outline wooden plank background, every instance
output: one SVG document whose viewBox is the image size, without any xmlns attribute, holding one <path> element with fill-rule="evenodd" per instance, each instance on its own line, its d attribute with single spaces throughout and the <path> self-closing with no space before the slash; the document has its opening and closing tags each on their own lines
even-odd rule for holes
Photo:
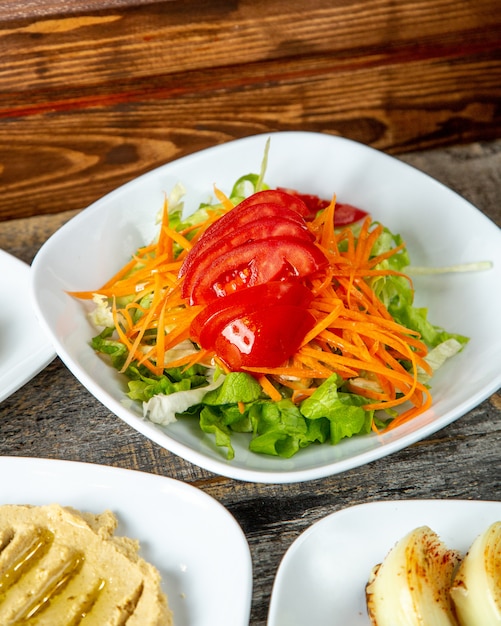
<svg viewBox="0 0 501 626">
<path fill-rule="evenodd" d="M 11 0 L 0 5 L 0 220 L 83 208 L 110 190 L 144 172 L 187 153 L 247 135 L 278 130 L 311 130 L 346 136 L 394 154 L 422 149 L 501 137 L 501 15 L 498 0 L 455 1 L 451 0 L 341 0 L 336 2 L 325 0 L 168 0 L 152 2 L 145 0 L 74 1 L 70 3 Z"/>
</svg>

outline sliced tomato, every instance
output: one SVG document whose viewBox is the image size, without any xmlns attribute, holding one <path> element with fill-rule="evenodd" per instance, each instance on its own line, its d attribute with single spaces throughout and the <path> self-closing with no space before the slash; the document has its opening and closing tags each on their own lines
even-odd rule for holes
<svg viewBox="0 0 501 626">
<path fill-rule="evenodd" d="M 183 297 L 188 297 L 191 292 L 193 285 L 200 273 L 207 271 L 220 256 L 235 249 L 236 247 L 253 241 L 268 240 L 275 237 L 287 237 L 310 242 L 314 240 L 314 236 L 305 225 L 291 220 L 272 217 L 268 217 L 252 221 L 241 226 L 235 230 L 230 230 L 225 237 L 212 242 L 197 249 L 193 248 L 187 257 L 184 264 L 184 280 L 182 292 Z"/>
<path fill-rule="evenodd" d="M 270 308 L 263 308 L 247 314 L 239 315 L 227 323 L 216 337 L 213 348 L 221 360 L 233 371 L 238 371 L 246 367 L 277 367 L 282 364 L 296 352 L 307 332 L 313 327 L 315 320 L 312 314 L 308 310 L 301 307 L 286 305 L 277 305 Z"/>
<path fill-rule="evenodd" d="M 244 289 L 228 295 L 223 298 L 217 298 L 204 307 L 191 324 L 190 335 L 203 347 L 211 347 L 224 326 L 237 317 L 262 308 L 270 308 L 279 304 L 304 308 L 308 307 L 313 297 L 312 292 L 298 280 L 285 280 L 283 281 L 273 281 Z"/>
<path fill-rule="evenodd" d="M 253 194 L 241 202 L 238 206 L 242 208 L 267 203 L 274 204 L 292 210 L 303 217 L 308 214 L 308 208 L 299 194 L 294 192 L 290 193 L 287 189 L 278 188 L 276 189 L 269 189 L 260 191 Z"/>
<path fill-rule="evenodd" d="M 335 227 L 347 226 L 363 219 L 369 214 L 365 211 L 350 204 L 342 203 L 336 203 L 334 217 L 334 223 Z"/>
<path fill-rule="evenodd" d="M 284 188 L 277 188 L 280 190 L 294 197 L 301 199 L 307 208 L 307 213 L 303 215 L 306 220 L 313 219 L 319 211 L 326 208 L 329 204 L 330 200 L 321 199 L 319 196 L 311 194 L 304 194 L 292 189 Z"/>
<path fill-rule="evenodd" d="M 302 217 L 295 211 L 283 205 L 268 203 L 245 205 L 240 204 L 222 216 L 208 228 L 199 239 L 187 256 L 179 272 L 180 276 L 184 275 L 197 257 L 206 247 L 222 240 L 226 240 L 230 233 L 238 230 L 250 223 L 259 221 L 270 218 L 292 221 L 305 230 L 307 229 L 306 225 Z"/>
<path fill-rule="evenodd" d="M 336 227 L 342 227 L 355 223 L 368 215 L 366 211 L 347 203 L 336 202 L 334 222 Z M 295 196 L 301 199 L 308 208 L 308 213 L 304 215 L 306 221 L 314 219 L 318 212 L 324 209 L 330 204 L 330 200 L 323 199 L 316 195 L 310 194 L 304 194 L 291 189 L 279 188 L 287 193 L 291 196 Z"/>
<path fill-rule="evenodd" d="M 266 240 L 253 241 L 241 245 L 221 255 L 204 271 L 194 272 L 193 279 L 189 285 L 183 284 L 183 297 L 189 298 L 190 304 L 205 304 L 219 297 L 223 297 L 240 289 L 290 277 L 302 277 L 309 276 L 328 263 L 322 251 L 312 242 L 289 237 L 276 237 Z"/>
</svg>

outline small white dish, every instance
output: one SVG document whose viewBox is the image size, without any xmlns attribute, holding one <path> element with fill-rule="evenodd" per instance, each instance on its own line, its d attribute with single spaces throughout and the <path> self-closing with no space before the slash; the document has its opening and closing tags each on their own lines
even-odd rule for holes
<svg viewBox="0 0 501 626">
<path fill-rule="evenodd" d="M 140 177 L 109 194 L 69 221 L 45 243 L 32 264 L 34 297 L 38 317 L 52 339 L 58 355 L 78 379 L 104 405 L 138 431 L 174 453 L 210 471 L 241 480 L 269 483 L 287 483 L 315 479 L 344 471 L 395 452 L 431 434 L 459 418 L 497 390 L 501 384 L 501 231 L 497 226 L 463 198 L 430 177 L 396 159 L 355 142 L 330 135 L 302 132 L 288 132 L 255 136 L 221 145 L 172 162 Z M 350 438 L 337 445 L 310 446 L 288 460 L 249 453 L 245 434 L 234 438 L 235 458 L 228 463 L 222 450 L 190 420 L 182 419 L 164 428 L 142 418 L 142 406 L 125 402 L 126 383 L 122 377 L 92 351 L 88 343 L 96 332 L 88 321 L 84 304 L 68 295 L 67 291 L 96 289 L 112 276 L 139 246 L 149 242 L 158 230 L 154 220 L 166 196 L 179 181 L 186 187 L 185 206 L 189 212 L 211 197 L 214 183 L 228 194 L 237 177 L 252 172 L 259 172 L 267 138 L 271 138 L 266 180 L 272 186 L 285 186 L 326 197 L 336 193 L 339 200 L 360 206 L 406 240 L 413 265 L 443 266 L 488 260 L 494 267 L 484 272 L 415 277 L 416 305 L 428 307 L 431 321 L 472 339 L 464 351 L 446 364 L 432 380 L 433 407 L 417 418 L 381 436 L 371 435 Z"/>
<path fill-rule="evenodd" d="M 492 523 L 501 519 L 501 502 L 449 500 L 406 500 L 377 502 L 359 505 L 336 512 L 315 523 L 299 536 L 286 553 L 278 569 L 273 587 L 267 626 L 303 626 L 308 623 L 318 626 L 371 626 L 366 609 L 365 588 L 372 568 L 383 560 L 395 543 L 415 528 L 426 525 L 436 532 L 448 547 L 465 553 L 475 538 Z"/>
<path fill-rule="evenodd" d="M 2 295 L 2 305 L 0 309 L 0 403 L 29 381 L 54 359 L 56 355 L 47 335 L 38 322 L 33 310 L 30 282 L 30 269 L 28 264 L 0 249 L 0 291 Z"/>
<path fill-rule="evenodd" d="M 107 509 L 116 514 L 119 524 L 116 534 L 136 539 L 140 542 L 140 553 L 148 561 L 155 565 L 161 574 L 163 587 L 168 596 L 177 626 L 248 626 L 252 588 L 252 567 L 249 547 L 240 526 L 229 512 L 213 498 L 192 486 L 170 478 L 129 470 L 75 462 L 15 457 L 0 457 L 0 475 L 10 479 L 0 481 L 0 504 L 31 504 L 38 505 L 56 503 L 95 513 L 99 513 Z"/>
</svg>

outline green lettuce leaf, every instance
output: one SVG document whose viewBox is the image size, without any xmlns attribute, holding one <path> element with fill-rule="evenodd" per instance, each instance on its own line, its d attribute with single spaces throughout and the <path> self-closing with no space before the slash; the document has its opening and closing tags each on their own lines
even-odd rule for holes
<svg viewBox="0 0 501 626">
<path fill-rule="evenodd" d="M 231 461 L 234 457 L 234 449 L 231 443 L 231 431 L 222 418 L 222 412 L 211 407 L 205 406 L 200 413 L 200 427 L 202 431 L 208 434 L 214 435 L 216 446 L 227 448 L 227 459 Z"/>
<path fill-rule="evenodd" d="M 254 377 L 243 372 L 231 372 L 226 376 L 222 385 L 218 388 L 212 391 L 208 392 L 204 398 L 204 404 L 212 406 L 236 404 L 240 402 L 249 403 L 259 399 L 262 393 L 261 387 Z"/>
<path fill-rule="evenodd" d="M 254 436 L 249 445 L 249 449 L 255 452 L 287 458 L 291 457 L 302 447 L 310 443 L 307 422 L 297 407 L 288 398 L 277 402 L 268 401 L 254 404 L 250 410 L 250 419 L 253 426 Z"/>
<path fill-rule="evenodd" d="M 414 292 L 409 281 L 403 276 L 389 276 L 375 277 L 371 282 L 371 286 L 377 296 L 383 303 L 396 322 L 412 330 L 419 332 L 422 340 L 429 348 L 433 348 L 446 341 L 453 338 L 463 346 L 470 340 L 462 335 L 451 333 L 429 321 L 427 308 L 414 307 Z M 376 269 L 389 269 L 403 273 L 410 264 L 409 255 L 405 248 L 376 265 Z M 376 256 L 385 252 L 402 243 L 402 236 L 393 234 L 385 227 L 382 233 L 375 243 L 371 255 Z"/>
<path fill-rule="evenodd" d="M 330 431 L 329 439 L 331 444 L 335 445 L 344 438 L 359 434 L 366 434 L 370 432 L 375 411 L 367 411 L 361 407 L 367 403 L 367 399 L 355 394 L 339 391 L 339 387 L 343 385 L 343 381 L 338 375 L 333 375 L 320 385 L 310 397 L 303 401 L 300 407 L 301 413 L 310 420 L 327 419 L 329 423 Z"/>
</svg>

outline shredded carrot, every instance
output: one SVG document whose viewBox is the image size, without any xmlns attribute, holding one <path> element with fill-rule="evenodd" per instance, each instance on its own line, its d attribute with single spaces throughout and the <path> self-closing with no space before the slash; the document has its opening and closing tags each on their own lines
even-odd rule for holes
<svg viewBox="0 0 501 626">
<path fill-rule="evenodd" d="M 168 205 L 167 198 L 165 198 L 163 207 L 162 212 L 161 231 L 161 235 L 158 242 L 156 253 L 156 257 L 161 257 L 165 255 L 169 261 L 173 259 L 173 244 L 174 240 L 172 237 L 166 236 L 165 237 L 166 233 L 169 229 L 169 220 Z"/>
<path fill-rule="evenodd" d="M 337 253 L 337 245 L 333 250 L 330 246 L 335 246 L 336 242 L 335 237 L 334 224 L 336 200 L 335 195 L 332 200 L 324 212 L 323 219 L 323 227 L 321 232 L 320 243 L 324 248 L 332 253 Z"/>
<path fill-rule="evenodd" d="M 219 189 L 215 186 L 214 187 L 214 191 L 216 196 L 220 202 L 227 211 L 232 209 L 235 206 L 231 200 Z"/>
<path fill-rule="evenodd" d="M 305 281 L 314 295 L 309 308 L 316 322 L 295 354 L 279 368 L 246 367 L 245 371 L 255 376 L 267 396 L 277 402 L 284 396 L 274 383 L 292 390 L 292 401 L 298 403 L 312 394 L 324 380 L 336 373 L 346 381 L 349 389 L 367 399 L 365 409 L 382 410 L 403 407 L 403 412 L 389 422 L 387 429 L 395 428 L 428 409 L 431 403 L 431 393 L 418 379 L 419 370 L 430 371 L 425 359 L 428 350 L 417 333 L 397 324 L 371 287 L 373 279 L 394 275 L 408 277 L 401 273 L 381 268 L 381 263 L 404 249 L 404 243 L 374 257 L 372 250 L 384 227 L 365 218 L 356 237 L 350 227 L 337 232 L 334 227 L 336 200 L 334 196 L 332 202 L 308 226 L 315 236 L 317 244 L 329 261 L 329 266 Z M 165 201 L 158 240 L 138 250 L 131 259 L 98 290 L 72 292 L 75 297 L 89 300 L 97 293 L 110 299 L 116 334 L 129 352 L 122 371 L 134 361 L 145 366 L 153 373 L 160 376 L 167 367 L 189 367 L 197 363 L 216 364 L 225 372 L 229 370 L 214 352 L 197 348 L 181 357 L 171 356 L 171 350 L 190 337 L 190 326 L 202 307 L 190 306 L 181 296 L 182 277 L 178 275 L 183 259 L 207 228 L 234 205 L 230 199 L 215 187 L 215 193 L 222 207 L 208 212 L 204 222 L 179 231 L 170 226 L 168 207 Z"/>
<path fill-rule="evenodd" d="M 206 363 L 207 359 L 208 351 L 201 349 L 193 352 L 182 357 L 165 362 L 164 367 L 166 369 L 180 367 L 184 369 L 188 369 L 198 363 Z"/>
<path fill-rule="evenodd" d="M 315 325 L 312 330 L 307 333 L 303 340 L 301 345 L 305 345 L 309 343 L 318 335 L 324 330 L 332 325 L 334 321 L 339 314 L 342 307 L 342 302 L 337 302 L 332 310 Z"/>
<path fill-rule="evenodd" d="M 262 375 L 257 378 L 263 390 L 272 400 L 277 401 L 281 400 L 282 398 L 280 393 L 269 380 L 266 375 Z"/>
</svg>

